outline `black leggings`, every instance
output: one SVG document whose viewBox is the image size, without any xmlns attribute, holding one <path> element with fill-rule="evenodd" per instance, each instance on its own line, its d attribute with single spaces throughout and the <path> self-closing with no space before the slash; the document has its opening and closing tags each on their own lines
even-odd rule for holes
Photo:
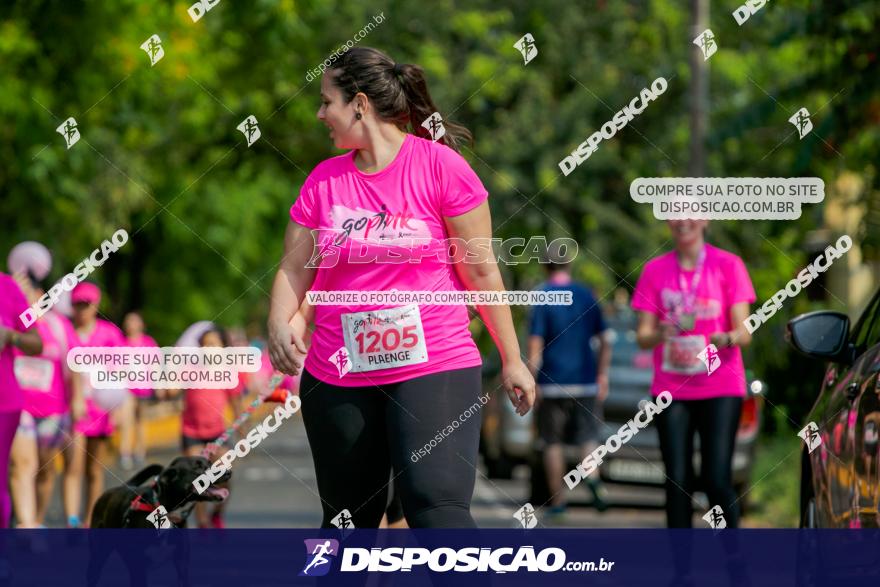
<svg viewBox="0 0 880 587">
<path fill-rule="evenodd" d="M 694 431 L 700 434 L 701 472 L 703 485 L 711 506 L 720 505 L 728 528 L 738 527 L 739 510 L 732 480 L 732 460 L 736 434 L 741 411 L 742 397 L 719 397 L 710 399 L 674 401 L 656 416 L 661 449 L 666 471 L 666 501 L 667 523 L 669 528 L 690 528 L 692 524 L 692 505 L 690 495 L 693 491 L 694 473 L 693 469 Z"/>
<path fill-rule="evenodd" d="M 313 457 L 323 512 L 322 528 L 333 527 L 330 521 L 343 509 L 349 510 L 355 527 L 377 528 L 386 509 L 392 466 L 404 513 L 410 528 L 476 528 L 469 510 L 475 482 L 481 418 L 481 371 L 480 366 L 431 374 L 394 384 L 364 387 L 341 387 L 321 382 L 304 370 L 300 386 L 303 418 Z M 417 452 L 430 442 L 436 445 L 421 455 Z"/>
</svg>

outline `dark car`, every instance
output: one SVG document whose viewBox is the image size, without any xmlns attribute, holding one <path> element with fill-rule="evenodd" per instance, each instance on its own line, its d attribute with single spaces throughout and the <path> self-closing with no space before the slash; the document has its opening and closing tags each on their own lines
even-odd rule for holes
<svg viewBox="0 0 880 587">
<path fill-rule="evenodd" d="M 801 527 L 857 528 L 880 528 L 880 477 L 878 437 L 880 433 L 880 292 L 878 291 L 853 329 L 846 314 L 829 311 L 813 312 L 796 317 L 788 323 L 787 338 L 794 348 L 810 357 L 829 362 L 815 403 L 808 415 L 802 435 L 804 442 L 801 463 Z"/>
</svg>

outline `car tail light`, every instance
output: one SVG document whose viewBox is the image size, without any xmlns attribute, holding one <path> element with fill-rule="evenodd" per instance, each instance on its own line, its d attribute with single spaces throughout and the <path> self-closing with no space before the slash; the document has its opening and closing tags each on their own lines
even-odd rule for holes
<svg viewBox="0 0 880 587">
<path fill-rule="evenodd" d="M 746 397 L 743 403 L 737 433 L 738 436 L 747 435 L 752 433 L 757 429 L 758 423 L 758 405 L 756 397 Z"/>
</svg>

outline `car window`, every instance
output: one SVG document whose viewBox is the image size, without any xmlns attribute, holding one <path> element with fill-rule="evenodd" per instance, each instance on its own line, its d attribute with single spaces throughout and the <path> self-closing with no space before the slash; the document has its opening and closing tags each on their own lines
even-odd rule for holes
<svg viewBox="0 0 880 587">
<path fill-rule="evenodd" d="M 880 293 L 879 291 L 863 313 L 853 330 L 850 340 L 858 349 L 864 350 L 876 344 L 880 343 Z"/>
</svg>

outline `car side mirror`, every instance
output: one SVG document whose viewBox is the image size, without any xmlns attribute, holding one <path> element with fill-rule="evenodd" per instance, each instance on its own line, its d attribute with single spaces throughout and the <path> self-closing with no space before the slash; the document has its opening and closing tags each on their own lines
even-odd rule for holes
<svg viewBox="0 0 880 587">
<path fill-rule="evenodd" d="M 853 358 L 853 349 L 848 342 L 850 322 L 847 316 L 841 312 L 829 311 L 817 311 L 795 317 L 787 324 L 786 340 L 798 351 L 810 357 L 833 362 L 850 364 Z"/>
</svg>

